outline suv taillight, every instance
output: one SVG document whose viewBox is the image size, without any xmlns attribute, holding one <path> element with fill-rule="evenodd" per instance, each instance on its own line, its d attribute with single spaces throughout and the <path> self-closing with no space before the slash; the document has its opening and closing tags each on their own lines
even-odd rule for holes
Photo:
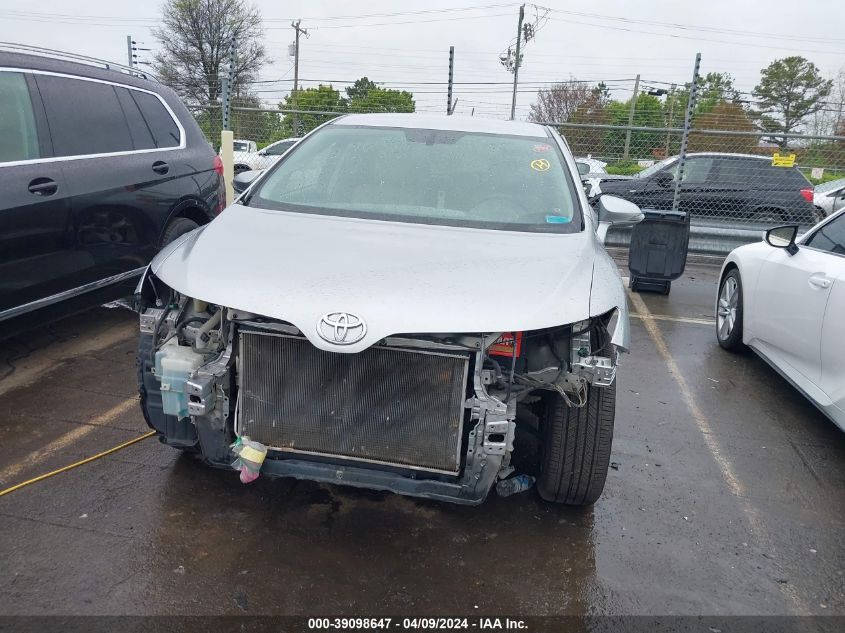
<svg viewBox="0 0 845 633">
<path fill-rule="evenodd" d="M 814 193 L 813 189 L 809 188 L 804 188 L 800 190 L 801 195 L 809 202 L 813 202 Z"/>
<path fill-rule="evenodd" d="M 216 173 L 222 177 L 224 174 L 224 166 L 221 158 L 219 155 L 215 155 L 213 163 L 213 168 Z"/>
</svg>

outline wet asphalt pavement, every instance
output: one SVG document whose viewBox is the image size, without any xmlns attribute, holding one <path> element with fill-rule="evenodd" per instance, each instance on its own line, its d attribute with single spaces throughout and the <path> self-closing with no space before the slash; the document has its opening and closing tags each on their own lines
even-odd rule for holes
<svg viewBox="0 0 845 633">
<path fill-rule="evenodd" d="M 691 265 L 668 297 L 643 294 L 632 300 L 632 349 L 620 368 L 613 464 L 604 494 L 594 508 L 579 510 L 547 505 L 533 491 L 505 499 L 492 495 L 481 507 L 464 507 L 348 488 L 263 478 L 245 487 L 234 472 L 212 470 L 151 439 L 0 498 L 0 614 L 360 614 L 689 614 L 845 614 L 845 436 L 755 355 L 729 355 L 715 344 L 712 308 L 718 268 Z M 56 324 L 51 329 L 0 344 L 0 489 L 105 450 L 147 431 L 135 401 L 134 352 L 137 317 L 128 311 L 99 309 Z"/>
</svg>

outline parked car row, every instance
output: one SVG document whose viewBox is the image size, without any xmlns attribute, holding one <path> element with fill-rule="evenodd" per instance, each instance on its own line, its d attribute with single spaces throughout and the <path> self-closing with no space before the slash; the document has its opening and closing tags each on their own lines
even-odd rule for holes
<svg viewBox="0 0 845 633">
<path fill-rule="evenodd" d="M 226 203 L 221 163 L 187 109 L 172 90 L 139 76 L 100 66 L 14 52 L 0 51 L 0 181 L 3 195 L 0 199 L 0 328 L 5 336 L 15 331 L 10 321 L 38 310 L 72 300 L 77 307 L 127 294 L 154 255 L 166 244 L 216 217 Z"/>
<path fill-rule="evenodd" d="M 175 93 L 134 73 L 30 55 L 0 52 L 0 164 L 4 197 L 0 205 L 0 321 L 8 321 L 72 299 L 102 300 L 102 290 L 118 296 L 140 277 L 134 297 L 140 316 L 138 372 L 141 411 L 163 443 L 199 454 L 211 466 L 245 468 L 248 459 L 230 449 L 238 444 L 267 474 L 366 487 L 458 503 L 479 504 L 494 486 L 513 472 L 518 407 L 531 413 L 530 432 L 541 447 L 537 491 L 547 501 L 585 506 L 595 502 L 604 488 L 612 444 L 618 359 L 629 347 L 628 306 L 618 269 L 602 245 L 610 225 L 633 225 L 644 219 L 639 206 L 666 209 L 676 188 L 677 158 L 667 159 L 626 180 L 603 179 L 600 161 L 576 159 L 556 129 L 531 123 L 413 114 L 349 115 L 334 119 L 302 139 L 282 140 L 258 152 L 250 141 L 237 141 L 241 152 L 269 162 L 234 177 L 240 197 L 225 211 L 222 164 Z M 735 250 L 723 267 L 716 310 L 718 343 L 727 349 L 753 348 L 845 429 L 845 329 L 845 213 L 842 209 L 797 239 L 798 224 L 771 229 L 765 241 Z M 814 214 L 813 191 L 800 172 L 755 155 L 691 153 L 681 184 L 681 209 L 765 221 L 805 222 Z M 580 183 L 586 175 L 604 191 L 589 201 Z"/>
</svg>

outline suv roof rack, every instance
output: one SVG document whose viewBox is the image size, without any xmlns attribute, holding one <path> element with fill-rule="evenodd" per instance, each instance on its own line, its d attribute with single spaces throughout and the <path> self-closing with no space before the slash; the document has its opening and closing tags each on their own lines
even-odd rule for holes
<svg viewBox="0 0 845 633">
<path fill-rule="evenodd" d="M 48 58 L 75 62 L 125 73 L 145 79 L 151 79 L 156 80 L 156 77 L 151 73 L 132 67 L 92 57 L 41 47 L 11 42 L 0 42 L 0 51 L 24 53 Z"/>
</svg>

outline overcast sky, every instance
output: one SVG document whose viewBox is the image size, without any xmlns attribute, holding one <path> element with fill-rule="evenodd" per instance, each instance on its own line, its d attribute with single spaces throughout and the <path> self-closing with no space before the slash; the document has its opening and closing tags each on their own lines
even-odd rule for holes
<svg viewBox="0 0 845 633">
<path fill-rule="evenodd" d="M 644 87 L 662 87 L 690 80 L 695 52 L 702 52 L 702 72 L 721 71 L 732 73 L 740 90 L 750 91 L 757 82 L 760 69 L 774 59 L 795 54 L 806 56 L 831 78 L 845 65 L 845 2 L 833 0 L 709 0 L 698 2 L 675 0 L 596 0 L 580 3 L 546 0 L 544 6 L 554 9 L 527 47 L 519 81 L 518 116 L 525 117 L 539 85 L 570 78 L 608 82 L 618 100 L 630 97 L 635 74 L 640 73 Z M 300 75 L 306 86 L 332 81 L 339 88 L 363 75 L 388 86 L 407 89 L 415 94 L 418 110 L 439 111 L 445 109 L 449 45 L 456 46 L 455 96 L 459 98 L 458 112 L 503 117 L 509 113 L 511 76 L 497 60 L 515 37 L 518 5 L 494 0 L 463 0 L 460 4 L 437 0 L 304 1 L 254 0 L 264 16 L 265 42 L 271 61 L 260 78 L 279 82 L 261 85 L 261 98 L 273 104 L 290 89 L 293 71 L 287 48 L 292 39 L 291 19 L 301 18 L 310 35 L 301 45 Z M 108 0 L 0 0 L 0 40 L 54 48 L 126 63 L 126 34 L 152 48 L 157 45 L 149 30 L 157 19 L 159 4 Z M 535 10 L 527 5 L 527 20 L 534 20 Z"/>
</svg>

